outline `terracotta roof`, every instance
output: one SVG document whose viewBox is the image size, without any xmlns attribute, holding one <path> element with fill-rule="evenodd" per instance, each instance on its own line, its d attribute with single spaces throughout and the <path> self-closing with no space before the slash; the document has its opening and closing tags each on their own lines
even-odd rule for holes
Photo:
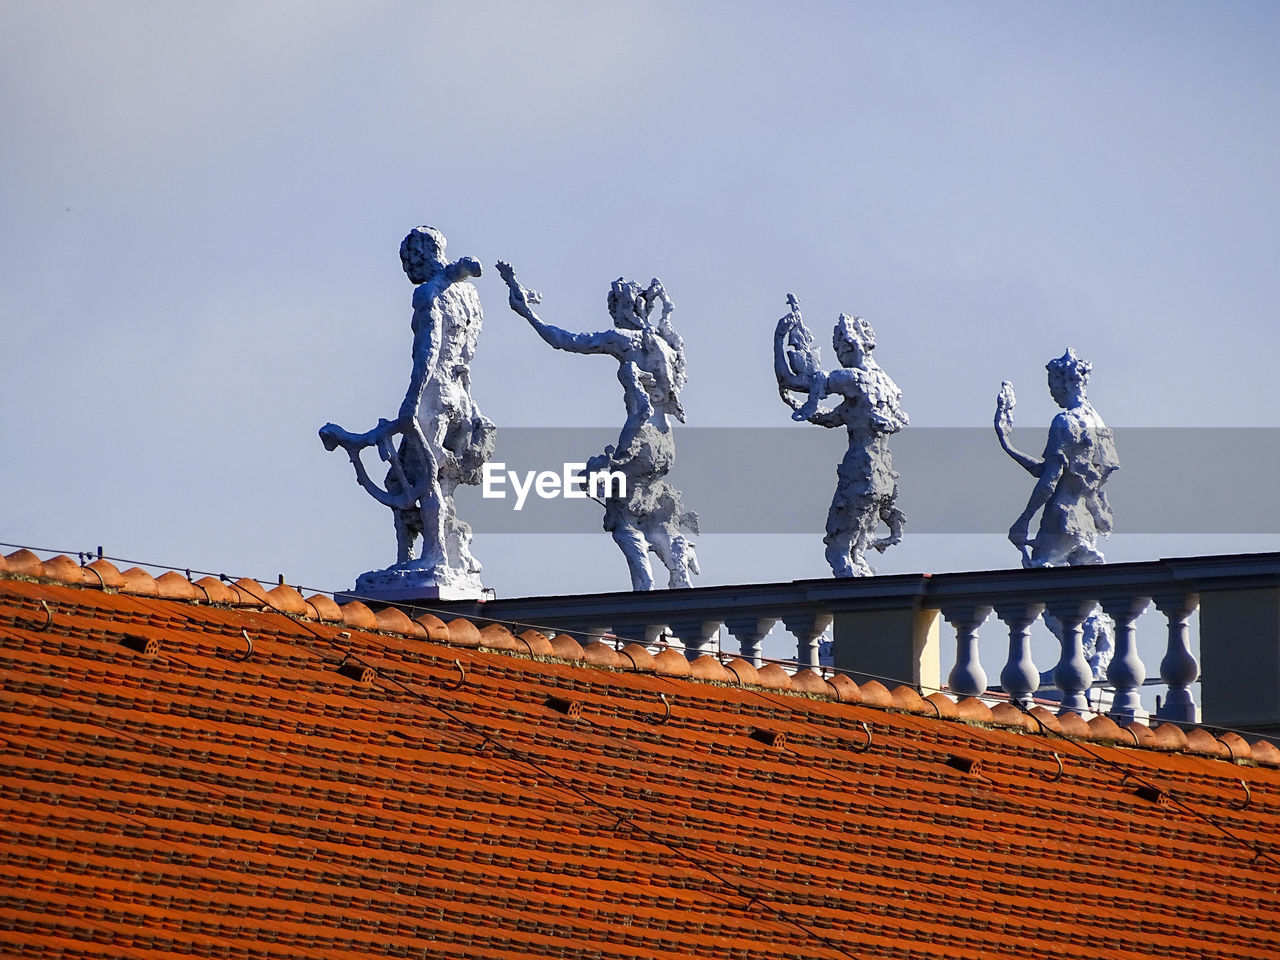
<svg viewBox="0 0 1280 960">
<path fill-rule="evenodd" d="M 1198 730 L 1131 728 L 931 696 L 731 662 L 680 663 L 663 652 L 578 646 L 569 638 L 383 611 L 243 581 L 227 584 L 18 554 L 0 561 L 1 954 L 30 957 L 355 957 L 780 958 L 1280 957 L 1280 750 Z"/>
</svg>

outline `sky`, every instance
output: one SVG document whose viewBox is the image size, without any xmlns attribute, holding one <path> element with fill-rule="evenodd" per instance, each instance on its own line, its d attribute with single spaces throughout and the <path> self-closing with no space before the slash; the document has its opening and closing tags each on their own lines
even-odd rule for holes
<svg viewBox="0 0 1280 960">
<path fill-rule="evenodd" d="M 1189 432 L 1248 426 L 1263 443 L 1280 424 L 1275 355 L 1280 243 L 1280 5 L 1259 3 L 711 2 L 113 3 L 10 0 L 0 7 L 0 441 L 0 541 L 74 552 L 103 546 L 107 555 L 336 591 L 395 559 L 391 517 L 356 486 L 344 457 L 324 451 L 315 431 L 328 420 L 358 431 L 397 411 L 409 373 L 411 288 L 397 260 L 401 237 L 423 222 L 446 232 L 451 257 L 477 256 L 486 319 L 471 377 L 477 403 L 503 429 L 621 426 L 621 399 L 612 360 L 553 352 L 510 310 L 493 262 L 510 260 L 524 284 L 543 291 L 543 318 L 576 331 L 606 328 L 605 296 L 614 277 L 664 280 L 687 348 L 690 380 L 683 397 L 690 426 L 816 430 L 790 421 L 771 373 L 772 330 L 794 291 L 820 344 L 841 311 L 866 316 L 878 331 L 877 359 L 901 387 L 913 428 L 988 428 L 1001 380 L 1018 385 L 1018 422 L 1037 442 L 1055 411 L 1044 386 L 1044 363 L 1070 345 L 1094 364 L 1090 400 L 1113 428 L 1163 428 L 1175 454 Z M 480 532 L 473 547 L 500 597 L 627 589 L 626 567 L 607 534 Z M 811 530 L 700 537 L 701 584 L 768 582 L 827 576 L 821 541 L 827 503 L 816 500 Z M 1106 553 L 1112 561 L 1280 548 L 1280 529 L 1213 531 L 1214 506 L 1273 478 L 1244 475 L 1206 484 L 1198 532 L 1127 533 L 1122 513 Z M 906 542 L 874 561 L 882 574 L 1017 566 L 1000 529 L 963 535 L 911 530 L 912 503 Z M 763 431 L 752 431 L 724 473 L 770 477 L 785 498 L 795 477 L 835 478 L 839 438 L 829 460 L 789 461 Z M 971 492 L 981 478 L 938 457 L 931 483 Z M 1011 523 L 1031 489 L 990 436 L 990 458 L 1012 476 Z M 1119 472 L 1115 498 L 1142 499 L 1151 474 Z"/>
</svg>

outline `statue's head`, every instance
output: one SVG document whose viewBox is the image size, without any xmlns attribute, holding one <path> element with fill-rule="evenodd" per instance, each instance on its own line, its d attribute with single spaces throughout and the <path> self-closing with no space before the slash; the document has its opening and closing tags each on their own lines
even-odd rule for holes
<svg viewBox="0 0 1280 960">
<path fill-rule="evenodd" d="M 1078 357 L 1072 348 L 1068 347 L 1063 356 L 1050 361 L 1046 366 L 1049 390 L 1055 402 L 1064 409 L 1077 405 L 1085 399 L 1086 389 L 1091 370 L 1091 363 Z"/>
<path fill-rule="evenodd" d="M 833 345 L 837 358 L 843 367 L 858 367 L 875 347 L 876 343 L 874 331 L 869 322 L 862 317 L 852 317 L 841 313 L 833 332 Z"/>
<path fill-rule="evenodd" d="M 620 329 L 635 330 L 644 330 L 648 325 L 647 320 L 651 307 L 647 300 L 644 288 L 632 281 L 627 281 L 620 277 L 614 281 L 607 299 L 608 310 L 615 326 Z"/>
<path fill-rule="evenodd" d="M 406 236 L 401 245 L 400 255 L 404 271 L 414 285 L 426 282 L 447 264 L 445 256 L 446 240 L 441 231 L 429 226 L 417 226 Z"/>
</svg>

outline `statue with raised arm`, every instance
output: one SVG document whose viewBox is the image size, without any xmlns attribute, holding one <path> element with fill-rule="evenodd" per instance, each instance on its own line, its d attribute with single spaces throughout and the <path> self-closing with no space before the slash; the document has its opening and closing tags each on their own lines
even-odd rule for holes
<svg viewBox="0 0 1280 960">
<path fill-rule="evenodd" d="M 610 445 L 587 462 L 587 474 L 621 474 L 626 489 L 608 483 L 603 493 L 604 525 L 625 555 L 633 590 L 652 590 L 655 581 L 647 554 L 654 553 L 667 569 L 669 588 L 692 587 L 692 575 L 700 572 L 693 544 L 681 530 L 698 533 L 698 515 L 684 508 L 680 492 L 665 479 L 676 460 L 671 418 L 683 423 L 686 417 L 678 397 L 687 380 L 684 344 L 670 320 L 674 304 L 657 278 L 646 288 L 620 278 L 612 284 L 607 306 L 615 328 L 596 333 L 572 333 L 543 321 L 532 308 L 542 301 L 539 292 L 521 287 L 510 264 L 500 261 L 496 268 L 509 287 L 509 305 L 553 348 L 576 353 L 609 355 L 617 361 L 626 414 L 616 445 Z"/>
<path fill-rule="evenodd" d="M 480 262 L 468 256 L 452 262 L 445 257 L 445 236 L 433 227 L 417 226 L 404 240 L 399 251 L 404 271 L 415 287 L 412 300 L 413 354 L 409 385 L 395 419 L 380 419 L 374 429 L 355 435 L 330 422 L 319 431 L 327 450 L 342 447 L 351 459 L 358 484 L 393 513 L 398 559 L 394 566 L 360 575 L 355 593 L 387 599 L 480 597 L 480 564 L 470 552 L 471 528 L 455 514 L 454 495 L 458 484 L 480 484 L 483 465 L 494 449 L 495 425 L 481 414 L 470 393 L 470 369 L 483 319 L 478 293 L 469 280 L 481 274 Z M 389 469 L 381 487 L 371 478 L 361 456 L 366 447 L 374 447 Z"/>
<path fill-rule="evenodd" d="M 1120 465 L 1112 433 L 1089 402 L 1085 393 L 1092 367 L 1069 347 L 1064 355 L 1047 363 L 1049 393 L 1062 410 L 1051 423 L 1043 456 L 1037 458 L 1019 451 L 1011 442 L 1015 396 L 1011 382 L 1004 381 L 997 399 L 994 427 L 1001 446 L 1010 457 L 1037 480 L 1025 508 L 1009 530 L 1008 538 L 1021 553 L 1023 568 L 1094 564 L 1106 562 L 1098 541 L 1110 535 L 1113 516 L 1103 486 Z M 1083 623 L 1085 653 L 1097 680 L 1103 677 L 1113 649 L 1111 618 L 1095 612 Z M 1061 639 L 1061 624 L 1046 614 L 1045 623 Z M 1029 533 L 1035 514 L 1041 513 L 1039 528 L 1033 539 Z"/>
<path fill-rule="evenodd" d="M 841 314 L 833 331 L 833 345 L 840 368 L 824 372 L 814 338 L 802 320 L 797 298 L 788 294 L 789 313 L 780 319 L 775 330 L 774 350 L 775 372 L 781 397 L 793 410 L 792 419 L 830 428 L 846 428 L 849 446 L 837 470 L 837 487 L 828 514 L 826 528 L 826 557 L 835 577 L 868 576 L 875 572 L 864 556 L 868 548 L 882 552 L 901 541 L 906 517 L 896 504 L 898 474 L 894 471 L 887 438 L 910 423 L 901 406 L 901 391 L 871 356 L 877 342 L 871 325 L 862 318 Z M 825 409 L 821 402 L 831 396 L 839 398 L 835 408 Z M 886 536 L 876 537 L 880 522 L 889 528 Z"/>
<path fill-rule="evenodd" d="M 1025 509 L 1009 530 L 1009 540 L 1021 551 L 1024 568 L 1104 563 L 1104 558 L 1098 547 L 1099 538 L 1109 536 L 1112 526 L 1112 511 L 1102 487 L 1119 465 L 1113 434 L 1089 402 L 1085 393 L 1092 366 L 1069 348 L 1063 356 L 1046 364 L 1050 394 L 1062 410 L 1051 423 L 1043 457 L 1037 459 L 1016 449 L 1011 443 L 1012 413 L 1016 400 L 1011 383 L 1004 381 L 996 401 L 995 430 L 1004 451 L 1037 480 Z M 1036 538 L 1030 538 L 1030 525 L 1037 512 L 1043 512 Z"/>
</svg>

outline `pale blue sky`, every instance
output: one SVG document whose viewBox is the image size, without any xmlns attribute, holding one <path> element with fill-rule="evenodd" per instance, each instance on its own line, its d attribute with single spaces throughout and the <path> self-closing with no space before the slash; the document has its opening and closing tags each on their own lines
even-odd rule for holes
<svg viewBox="0 0 1280 960">
<path fill-rule="evenodd" d="M 505 258 L 546 297 L 543 316 L 571 328 L 601 329 L 611 279 L 661 277 L 674 299 L 691 366 L 686 405 L 692 425 L 786 426 L 769 367 L 771 329 L 794 290 L 821 342 L 841 310 L 869 317 L 915 426 L 984 426 L 1002 378 L 1018 384 L 1020 426 L 1045 426 L 1054 410 L 1043 386 L 1043 364 L 1070 344 L 1094 362 L 1093 402 L 1112 426 L 1280 427 L 1274 348 L 1280 241 L 1280 7 L 1273 3 L 223 3 L 219 4 L 9 2 L 0 7 L 0 391 L 0 540 L 114 554 L 336 590 L 395 558 L 389 516 L 354 486 L 347 463 L 322 449 L 315 430 L 329 419 L 360 430 L 397 409 L 408 373 L 410 287 L 399 269 L 397 245 L 410 226 L 430 222 L 450 236 L 450 254 L 480 257 L 487 321 L 473 373 L 476 399 L 498 426 L 618 425 L 622 406 L 610 362 L 551 352 L 508 309 L 492 261 Z M 475 549 L 500 595 L 626 588 L 625 566 L 605 534 L 594 536 L 481 535 Z M 703 538 L 703 584 L 823 576 L 821 503 L 811 536 Z M 999 536 L 919 536 L 884 557 L 882 573 L 1014 565 L 1018 556 Z M 1280 547 L 1269 537 L 1116 537 L 1111 559 Z M 767 450 L 747 449 L 735 469 L 778 469 Z M 790 467 L 834 475 L 835 461 Z"/>
</svg>

